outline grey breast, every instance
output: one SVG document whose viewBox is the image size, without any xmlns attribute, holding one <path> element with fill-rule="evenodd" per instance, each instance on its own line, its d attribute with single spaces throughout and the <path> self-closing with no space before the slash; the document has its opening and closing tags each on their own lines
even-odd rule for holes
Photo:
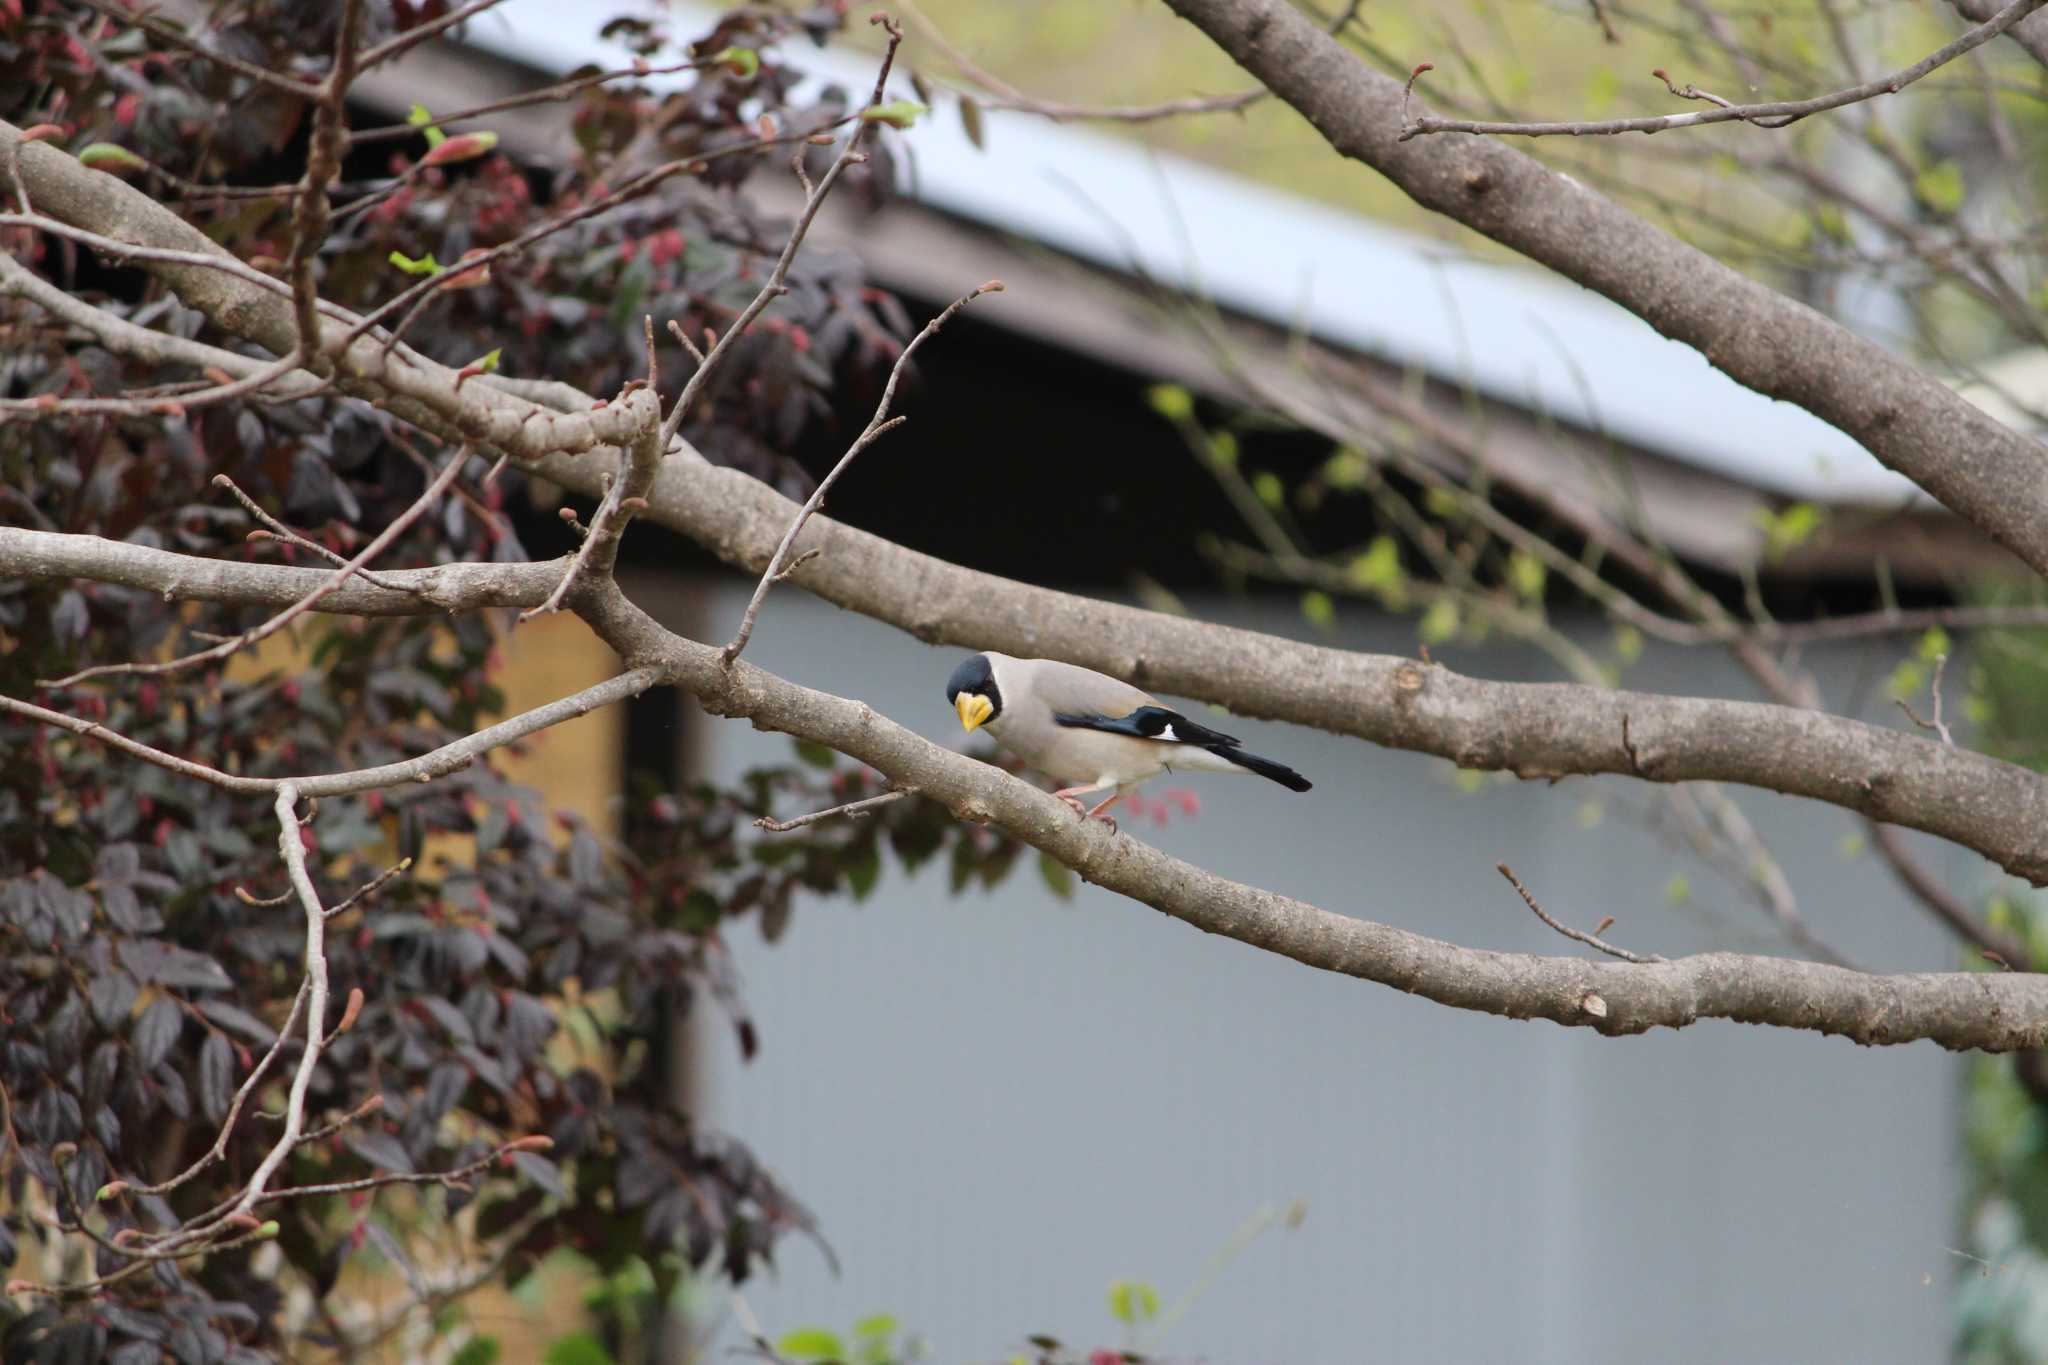
<svg viewBox="0 0 2048 1365">
<path fill-rule="evenodd" d="M 1064 784 L 1090 783 L 1106 776 L 1134 779 L 1160 770 L 1159 747 L 1144 741 L 1058 725 L 1053 716 L 1064 713 L 1091 713 L 1119 717 L 1156 701 L 1140 690 L 1111 677 L 1059 661 L 992 658 L 996 680 L 1004 695 L 1004 711 L 989 727 L 1001 742 L 1037 770 Z"/>
</svg>

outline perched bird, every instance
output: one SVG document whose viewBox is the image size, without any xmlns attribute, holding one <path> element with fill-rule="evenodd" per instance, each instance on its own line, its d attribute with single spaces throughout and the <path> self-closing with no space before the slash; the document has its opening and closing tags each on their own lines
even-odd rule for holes
<svg viewBox="0 0 2048 1365">
<path fill-rule="evenodd" d="M 1104 674 L 1053 660 L 1020 659 L 989 651 L 963 661 L 950 676 L 946 693 L 967 732 L 983 727 L 1027 764 L 1063 785 L 1053 794 L 1087 816 L 1115 823 L 1102 813 L 1148 778 L 1167 771 L 1253 772 L 1299 792 L 1312 788 L 1307 778 L 1282 764 L 1244 751 L 1237 739 L 1199 725 L 1136 688 Z M 1078 796 L 1113 788 L 1111 795 L 1092 808 L 1084 807 Z"/>
</svg>

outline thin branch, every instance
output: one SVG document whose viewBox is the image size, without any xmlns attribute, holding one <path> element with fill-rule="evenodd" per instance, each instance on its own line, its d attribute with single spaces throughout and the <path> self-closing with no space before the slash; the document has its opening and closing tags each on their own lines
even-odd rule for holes
<svg viewBox="0 0 2048 1365">
<path fill-rule="evenodd" d="M 634 66 L 573 77 L 548 86 L 450 113 L 431 116 L 431 125 L 443 128 L 498 113 L 543 103 L 564 102 L 593 87 L 629 77 L 639 79 L 673 74 L 717 64 L 716 59 L 703 58 L 656 66 L 637 61 Z M 350 146 L 361 146 L 369 143 L 420 136 L 421 126 L 410 121 L 353 131 L 349 135 Z"/>
<path fill-rule="evenodd" d="M 372 897 L 392 880 L 410 870 L 414 860 L 409 856 L 404 858 L 359 888 L 341 901 L 327 908 L 325 913 L 330 920 Z"/>
<path fill-rule="evenodd" d="M 1932 713 L 1932 720 L 1923 719 L 1905 698 L 1896 698 L 1896 705 L 1920 728 L 1938 733 L 1944 745 L 1954 747 L 1954 738 L 1943 716 L 1943 678 L 1948 658 L 1948 654 L 1944 653 L 1937 656 L 1932 680 L 1930 685 Z"/>
<path fill-rule="evenodd" d="M 895 789 L 873 796 L 796 817 L 785 821 L 763 816 L 753 821 L 756 827 L 771 832 L 785 832 L 836 817 L 860 818 L 869 814 L 875 809 L 915 794 L 913 789 Z"/>
<path fill-rule="evenodd" d="M 504 0 L 472 0 L 470 3 L 429 22 L 423 23 L 364 52 L 359 61 L 360 69 L 366 71 L 396 58 L 412 48 L 500 4 Z"/>
<path fill-rule="evenodd" d="M 206 60 L 266 86 L 308 101 L 319 98 L 320 88 L 311 82 L 300 81 L 208 46 L 199 39 L 147 13 L 136 13 L 114 0 L 78 0 L 88 7 L 127 26 L 138 28 L 160 39 L 189 51 Z"/>
<path fill-rule="evenodd" d="M 303 980 L 286 1019 L 279 1029 L 273 1042 L 234 1094 L 215 1141 L 203 1155 L 184 1171 L 159 1184 L 135 1185 L 119 1182 L 119 1189 L 109 1188 L 108 1198 L 120 1193 L 142 1196 L 166 1194 L 182 1186 L 224 1157 L 243 1108 L 287 1043 L 306 1005 L 311 981 Z M 296 889 L 288 891 L 279 901 L 291 898 Z"/>
<path fill-rule="evenodd" d="M 261 1194 L 253 1202 L 268 1202 L 285 1199 L 353 1193 L 397 1185 L 455 1185 L 489 1168 L 514 1152 L 546 1150 L 553 1143 L 545 1136 L 529 1136 L 505 1142 L 485 1155 L 462 1165 L 444 1170 L 423 1172 L 385 1172 L 357 1179 L 279 1189 Z"/>
<path fill-rule="evenodd" d="M 1662 963 L 1669 960 L 1657 955 L 1639 955 L 1608 943 L 1596 935 L 1583 932 L 1563 924 L 1544 911 L 1528 889 L 1505 863 L 1498 863 L 1495 868 L 1515 889 L 1532 912 L 1547 926 L 1566 938 L 1585 944 L 1609 955 L 1630 963 L 1639 964 Z M 1604 1012 L 1604 1003 L 1599 1012 Z"/>
<path fill-rule="evenodd" d="M 1028 112 L 1056 122 L 1085 121 L 1140 123 L 1182 116 L 1238 111 L 1266 97 L 1270 93 L 1261 86 L 1225 95 L 1184 97 L 1144 105 L 1128 106 L 1082 105 L 1031 96 L 976 63 L 946 37 L 942 30 L 911 0 L 896 0 L 896 6 L 952 65 L 983 92 L 972 96 L 974 102 L 988 108 Z"/>
<path fill-rule="evenodd" d="M 856 126 L 825 173 L 807 196 L 767 282 L 713 346 L 678 395 L 660 429 L 659 450 L 666 451 L 731 346 L 771 302 L 786 292 L 786 278 L 812 223 L 839 178 L 849 166 L 866 160 L 861 148 L 874 124 L 856 117 Z M 869 21 L 884 28 L 888 39 L 868 107 L 881 104 L 901 40 L 902 32 L 885 13 L 877 12 Z"/>
<path fill-rule="evenodd" d="M 278 786 L 273 806 L 279 827 L 278 848 L 304 914 L 305 999 L 305 1043 L 287 1095 L 283 1132 L 258 1165 L 232 1206 L 232 1213 L 247 1212 L 264 1197 L 269 1182 L 298 1143 L 304 1128 L 306 1099 L 326 1041 L 326 1015 L 329 993 L 328 965 L 325 953 L 326 915 L 307 866 L 306 848 L 296 810 L 301 793 L 289 781 Z"/>
<path fill-rule="evenodd" d="M 279 631 L 347 581 L 349 577 L 400 537 L 437 499 L 459 472 L 469 454 L 466 446 L 451 455 L 439 475 L 413 503 L 315 591 L 262 624 L 213 647 L 185 656 L 155 663 L 131 662 L 93 666 L 56 680 L 39 680 L 39 687 L 62 688 L 96 677 L 131 674 L 156 676 L 198 664 L 222 659 Z"/>
<path fill-rule="evenodd" d="M 283 271 L 292 288 L 298 331 L 294 354 L 317 364 L 321 358 L 318 281 L 315 258 L 327 238 L 331 213 L 328 188 L 338 177 L 347 146 L 345 101 L 356 73 L 357 46 L 362 22 L 363 0 L 342 0 L 332 66 L 318 97 L 305 170 L 300 184 L 293 217 L 293 240 Z"/>
<path fill-rule="evenodd" d="M 349 561 L 338 553 L 300 534 L 269 514 L 225 473 L 215 475 L 211 483 L 228 491 L 252 517 L 260 522 L 274 538 L 306 550 L 338 566 L 346 567 Z M 401 583 L 359 568 L 351 571 L 355 576 L 372 585 L 390 591 L 405 592 L 424 597 L 426 590 L 416 585 Z M 260 533 L 251 533 L 252 538 Z"/>
<path fill-rule="evenodd" d="M 272 794 L 286 786 L 295 786 L 304 796 L 319 797 L 355 794 L 415 782 L 425 783 L 466 767 L 483 754 L 599 708 L 635 696 L 660 681 L 659 670 L 642 667 L 460 738 L 414 759 L 333 774 L 292 778 L 254 778 L 228 773 L 178 757 L 140 743 L 100 725 L 0 694 L 0 710 L 91 738 L 170 771 L 242 794 Z"/>
<path fill-rule="evenodd" d="M 1424 134 L 1453 133 L 1538 137 L 1549 135 L 1588 136 L 1637 132 L 1650 134 L 1670 129 L 1733 121 L 1749 122 L 1776 129 L 1810 116 L 1894 93 L 2002 34 L 2048 0 L 2015 0 L 1991 18 L 1910 66 L 1866 82 L 1809 99 L 1741 105 L 1725 104 L 1710 110 L 1682 114 L 1597 121 L 1545 122 L 1497 122 L 1445 119 L 1429 116 L 1409 120 L 1405 110 L 1398 140 L 1405 141 Z M 1415 76 L 1431 68 L 1426 64 L 1416 67 Z M 1708 98 L 1696 91 L 1689 97 Z"/>
<path fill-rule="evenodd" d="M 1002 292 L 1002 281 L 990 280 L 954 301 L 924 326 L 897 357 L 871 420 L 799 509 L 772 555 L 746 608 L 738 631 L 721 653 L 728 665 L 745 649 L 766 596 L 787 572 L 785 561 L 804 525 L 823 503 L 830 488 L 863 450 L 906 418 L 889 416 L 899 382 L 916 350 L 973 300 L 987 293 Z"/>
</svg>

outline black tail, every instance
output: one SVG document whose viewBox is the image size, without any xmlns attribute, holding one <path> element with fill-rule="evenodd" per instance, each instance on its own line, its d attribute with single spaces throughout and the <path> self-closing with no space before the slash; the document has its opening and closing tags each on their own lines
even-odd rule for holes
<svg viewBox="0 0 2048 1365">
<path fill-rule="evenodd" d="M 1279 783 L 1296 792 L 1311 791 L 1312 783 L 1298 772 L 1278 762 L 1248 753 L 1234 745 L 1219 744 L 1208 746 L 1208 751 L 1259 775 Z"/>
</svg>

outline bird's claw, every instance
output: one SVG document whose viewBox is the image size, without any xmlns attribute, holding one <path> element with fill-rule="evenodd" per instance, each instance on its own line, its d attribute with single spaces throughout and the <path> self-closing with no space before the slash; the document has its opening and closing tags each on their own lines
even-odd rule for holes
<svg viewBox="0 0 2048 1365">
<path fill-rule="evenodd" d="M 1055 792 L 1056 797 L 1071 808 L 1085 821 L 1091 819 L 1106 824 L 1113 834 L 1121 832 L 1115 818 L 1101 811 L 1099 807 L 1092 810 L 1083 802 L 1075 797 L 1063 793 Z"/>
</svg>

